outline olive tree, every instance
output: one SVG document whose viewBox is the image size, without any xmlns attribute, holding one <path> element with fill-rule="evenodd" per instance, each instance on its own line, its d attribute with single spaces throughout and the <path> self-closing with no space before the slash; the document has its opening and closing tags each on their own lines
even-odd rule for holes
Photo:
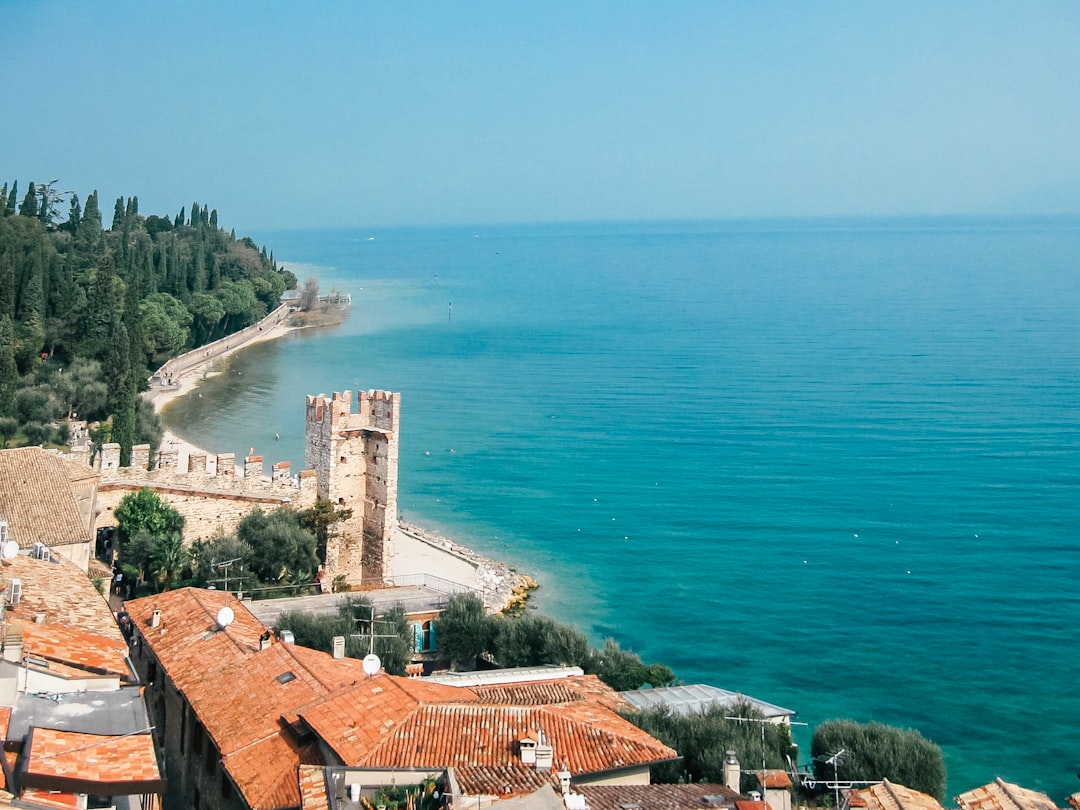
<svg viewBox="0 0 1080 810">
<path fill-rule="evenodd" d="M 903 729 L 875 722 L 864 724 L 849 720 L 834 720 L 823 723 L 816 728 L 812 741 L 811 751 L 815 764 L 815 774 L 819 780 L 877 780 L 886 779 L 932 796 L 940 800 L 944 798 L 946 783 L 946 769 L 941 748 L 914 729 Z M 836 760 L 835 755 L 841 751 L 845 753 Z"/>
</svg>

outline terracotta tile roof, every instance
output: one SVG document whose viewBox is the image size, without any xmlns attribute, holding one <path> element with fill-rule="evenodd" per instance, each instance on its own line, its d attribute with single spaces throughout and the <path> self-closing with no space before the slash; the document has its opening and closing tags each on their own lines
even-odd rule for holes
<svg viewBox="0 0 1080 810">
<path fill-rule="evenodd" d="M 10 538 L 22 548 L 30 548 L 36 541 L 51 546 L 90 542 L 92 529 L 80 512 L 73 490 L 91 471 L 83 465 L 77 465 L 39 447 L 26 447 L 0 451 L 0 520 L 8 521 Z"/>
<path fill-rule="evenodd" d="M 301 810 L 329 810 L 329 803 L 325 772 L 322 767 L 302 765 L 299 770 L 299 786 L 301 798 Z"/>
<path fill-rule="evenodd" d="M 708 800 L 717 797 L 727 806 L 732 806 L 739 795 L 725 786 L 717 784 L 697 783 L 693 784 L 611 785 L 575 785 L 573 789 L 586 797 L 590 810 L 621 810 L 624 805 L 630 804 L 637 805 L 643 810 L 704 810 L 719 804 Z"/>
<path fill-rule="evenodd" d="M 260 652 L 258 642 L 265 629 L 242 604 L 230 601 L 236 620 L 222 631 L 214 618 L 229 597 L 217 591 L 183 589 L 126 603 L 135 627 L 170 679 L 192 707 L 219 750 L 223 764 L 251 808 L 297 806 L 301 800 L 297 764 L 322 764 L 315 746 L 301 747 L 302 734 L 313 730 L 343 763 L 351 766 L 440 768 L 456 766 L 460 786 L 468 793 L 501 795 L 531 791 L 555 778 L 520 764 L 517 742 L 525 735 L 541 728 L 554 746 L 556 767 L 566 762 L 574 774 L 647 764 L 675 757 L 676 753 L 587 696 L 598 687 L 585 678 L 576 693 L 538 689 L 534 697 L 569 698 L 566 702 L 529 706 L 488 703 L 472 689 L 379 674 L 369 678 L 355 659 L 333 659 L 329 654 L 277 642 Z M 149 627 L 153 610 L 161 610 L 160 627 Z M 509 700 L 510 692 L 488 694 L 487 700 Z"/>
<path fill-rule="evenodd" d="M 547 706 L 517 706 L 482 704 L 461 699 L 469 691 L 458 687 L 437 687 L 383 675 L 300 712 L 303 719 L 346 764 L 370 767 L 454 767 L 462 790 L 470 794 L 504 795 L 538 787 L 534 772 L 519 762 L 518 741 L 541 728 L 553 747 L 556 766 L 565 763 L 573 774 L 600 772 L 624 767 L 639 766 L 676 757 L 676 752 L 603 707 L 585 700 Z M 430 693 L 419 699 L 405 689 L 426 685 Z"/>
<path fill-rule="evenodd" d="M 852 793 L 852 802 L 858 801 L 860 806 L 866 807 L 870 810 L 942 810 L 942 806 L 933 796 L 884 780 L 881 784 L 872 785 Z"/>
<path fill-rule="evenodd" d="M 993 782 L 954 797 L 961 810 L 1057 810 L 1056 804 L 1044 794 L 1009 783 L 998 778 Z"/>
<path fill-rule="evenodd" d="M 140 734 L 115 737 L 39 728 L 33 728 L 29 736 L 25 756 L 26 768 L 21 781 L 28 787 L 108 794 L 163 792 L 164 786 L 158 769 L 152 735 Z"/>
<path fill-rule="evenodd" d="M 81 569 L 67 561 L 51 562 L 20 555 L 0 562 L 0 575 L 5 583 L 14 577 L 22 581 L 22 596 L 19 604 L 9 608 L 7 614 L 9 620 L 18 620 L 26 624 L 33 623 L 36 614 L 44 614 L 46 625 L 67 627 L 98 635 L 112 641 L 122 641 L 123 637 L 105 597 L 96 590 L 93 583 Z"/>
<path fill-rule="evenodd" d="M 70 670 L 75 677 L 85 677 L 87 673 L 116 676 L 130 679 L 130 669 L 127 662 L 128 647 L 123 640 L 110 640 L 99 635 L 56 625 L 37 624 L 32 622 L 23 626 L 23 655 L 48 661 L 50 672 L 60 673 Z M 52 664 L 67 664 L 67 668 L 57 668 Z"/>
<path fill-rule="evenodd" d="M 525 683 L 500 684 L 488 686 L 473 686 L 472 689 L 484 703 L 512 705 L 540 705 L 564 703 L 586 700 L 596 701 L 613 709 L 630 707 L 618 694 L 595 675 L 581 675 L 565 678 Z"/>
<path fill-rule="evenodd" d="M 767 789 L 790 789 L 793 785 L 790 775 L 786 771 L 777 769 L 770 769 L 763 772 L 759 770 L 752 773 L 758 781 L 759 785 Z"/>
</svg>

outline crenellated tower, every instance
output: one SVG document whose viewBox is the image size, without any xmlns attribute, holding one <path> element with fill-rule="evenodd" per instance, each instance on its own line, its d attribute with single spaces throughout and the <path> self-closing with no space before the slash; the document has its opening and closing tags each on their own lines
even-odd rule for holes
<svg viewBox="0 0 1080 810">
<path fill-rule="evenodd" d="M 373 390 L 358 393 L 358 411 L 352 412 L 352 392 L 335 393 L 330 397 L 308 395 L 306 401 L 306 441 L 305 468 L 316 471 L 318 495 L 354 512 L 351 518 L 338 524 L 336 533 L 328 541 L 325 563 L 329 577 L 344 575 L 351 585 L 383 584 L 391 576 L 393 539 L 397 526 L 398 437 L 400 411 L 400 393 Z"/>
</svg>

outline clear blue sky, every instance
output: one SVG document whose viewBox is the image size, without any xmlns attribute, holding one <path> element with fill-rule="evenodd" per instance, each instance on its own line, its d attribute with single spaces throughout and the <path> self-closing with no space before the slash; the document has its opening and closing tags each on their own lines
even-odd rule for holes
<svg viewBox="0 0 1080 810">
<path fill-rule="evenodd" d="M 117 195 L 139 195 L 141 213 L 173 214 L 196 199 L 218 209 L 222 224 L 245 230 L 288 227 L 625 219 L 898 214 L 1080 212 L 1080 2 L 800 2 L 588 2 L 228 2 L 40 2 L 0 0 L 0 107 L 4 124 L 0 150 L 0 182 L 60 180 L 59 187 L 85 194 L 97 187 L 107 218 Z"/>
</svg>

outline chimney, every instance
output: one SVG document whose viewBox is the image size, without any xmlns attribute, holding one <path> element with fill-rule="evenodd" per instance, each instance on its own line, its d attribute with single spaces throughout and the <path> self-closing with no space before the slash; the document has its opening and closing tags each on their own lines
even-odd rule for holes
<svg viewBox="0 0 1080 810">
<path fill-rule="evenodd" d="M 536 759 L 535 766 L 536 770 L 550 771 L 553 765 L 553 748 L 546 740 L 542 730 L 538 730 L 539 741 L 536 747 Z"/>
<path fill-rule="evenodd" d="M 333 639 L 333 646 L 332 651 L 334 659 L 343 659 L 345 656 L 345 636 L 335 636 Z"/>
<path fill-rule="evenodd" d="M 570 793 L 571 781 L 571 775 L 565 762 L 558 774 L 562 796 L 566 796 Z"/>
<path fill-rule="evenodd" d="M 150 622 L 150 628 L 157 628 L 161 625 L 162 611 L 159 609 L 154 609 L 151 615 Z"/>
<path fill-rule="evenodd" d="M 537 742 L 530 737 L 524 737 L 519 742 L 519 751 L 522 763 L 526 765 L 536 765 L 536 750 Z"/>
<path fill-rule="evenodd" d="M 724 784 L 731 790 L 737 793 L 741 793 L 740 785 L 741 783 L 741 767 L 734 750 L 727 750 L 723 764 L 723 770 Z"/>
<path fill-rule="evenodd" d="M 272 643 L 272 635 L 270 630 L 266 630 L 259 638 L 259 647 L 260 651 L 269 648 Z"/>
</svg>

